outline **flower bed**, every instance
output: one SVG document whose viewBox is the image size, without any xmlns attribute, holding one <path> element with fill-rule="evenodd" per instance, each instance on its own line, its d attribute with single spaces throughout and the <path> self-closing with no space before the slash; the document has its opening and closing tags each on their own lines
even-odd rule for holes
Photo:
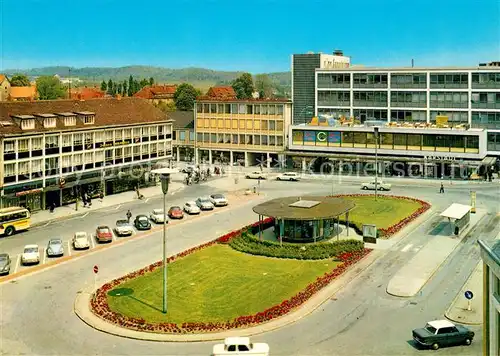
<svg viewBox="0 0 500 356">
<path fill-rule="evenodd" d="M 343 263 L 317 279 L 296 295 L 278 305 L 269 308 L 259 313 L 239 317 L 231 321 L 210 323 L 198 322 L 192 322 L 179 324 L 171 323 L 148 323 L 144 319 L 127 317 L 112 311 L 109 307 L 107 300 L 107 293 L 124 282 L 143 275 L 163 266 L 161 261 L 107 283 L 97 290 L 90 302 L 90 306 L 93 313 L 105 320 L 119 326 L 139 331 L 163 333 L 199 333 L 214 332 L 237 328 L 248 327 L 280 317 L 303 304 L 316 293 L 325 287 L 334 279 L 340 275 L 350 266 L 368 254 L 371 250 L 363 249 L 359 251 L 341 253 L 336 257 Z M 182 252 L 167 259 L 171 262 L 207 247 L 217 243 L 228 243 L 242 233 L 253 229 L 259 226 L 258 222 L 242 229 L 234 231 L 222 236 L 217 239 Z M 273 223 L 273 219 L 265 219 L 261 224 L 268 225 Z"/>
<path fill-rule="evenodd" d="M 387 238 L 395 234 L 419 216 L 427 211 L 431 206 L 430 204 L 422 200 L 415 198 L 402 196 L 386 195 L 385 194 L 380 197 L 394 199 L 411 201 L 420 204 L 420 207 L 411 214 L 407 216 L 398 222 L 388 227 L 384 228 L 378 228 L 377 231 L 378 236 Z M 374 196 L 371 194 L 345 194 L 343 195 L 334 195 L 328 197 L 336 198 L 363 197 Z M 362 235 L 362 225 L 358 222 L 349 221 L 349 226 L 353 228 L 358 234 Z M 346 221 L 341 219 L 340 218 L 340 223 L 346 225 Z"/>
<path fill-rule="evenodd" d="M 232 248 L 241 252 L 269 257 L 295 259 L 306 259 L 310 260 L 325 259 L 335 257 L 342 253 L 351 252 L 357 252 L 363 250 L 364 244 L 362 241 L 350 239 L 346 240 L 327 242 L 321 242 L 314 244 L 299 244 L 285 243 L 281 244 L 273 241 L 262 241 L 248 232 L 240 235 L 232 239 L 229 244 Z"/>
</svg>

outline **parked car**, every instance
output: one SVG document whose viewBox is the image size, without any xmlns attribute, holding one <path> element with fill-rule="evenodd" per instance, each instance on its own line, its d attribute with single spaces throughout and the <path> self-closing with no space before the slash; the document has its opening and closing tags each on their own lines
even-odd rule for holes
<svg viewBox="0 0 500 356">
<path fill-rule="evenodd" d="M 268 343 L 251 343 L 249 337 L 229 337 L 225 339 L 223 344 L 217 344 L 213 346 L 213 350 L 212 352 L 213 356 L 237 355 L 268 356 L 270 349 Z"/>
<path fill-rule="evenodd" d="M 46 251 L 47 255 L 47 256 L 52 257 L 63 256 L 64 254 L 64 250 L 63 243 L 62 239 L 58 238 L 53 238 L 49 240 Z"/>
<path fill-rule="evenodd" d="M 377 181 L 377 190 L 386 191 L 392 190 L 391 189 L 392 185 L 388 183 L 386 183 L 382 181 Z M 361 188 L 364 190 L 375 190 L 375 182 L 374 180 L 368 183 L 363 183 L 361 184 Z"/>
<path fill-rule="evenodd" d="M 184 208 L 183 208 L 186 213 L 192 215 L 196 214 L 200 214 L 200 209 L 194 201 L 190 201 L 185 203 Z"/>
<path fill-rule="evenodd" d="M 150 220 L 156 223 L 157 224 L 163 224 L 165 219 L 165 215 L 163 209 L 154 209 L 150 214 Z"/>
<path fill-rule="evenodd" d="M 275 178 L 279 181 L 298 181 L 300 180 L 300 176 L 298 173 L 292 172 L 286 172 L 284 173 L 279 175 Z"/>
<path fill-rule="evenodd" d="M 115 231 L 115 232 L 117 236 L 129 236 L 133 234 L 133 228 L 131 224 L 126 219 L 116 220 Z"/>
<path fill-rule="evenodd" d="M 113 240 L 113 234 L 111 229 L 107 226 L 98 226 L 96 229 L 96 238 L 99 243 L 104 242 L 112 242 Z"/>
<path fill-rule="evenodd" d="M 134 221 L 134 226 L 139 230 L 147 230 L 151 229 L 151 224 L 147 216 L 145 215 L 137 215 Z"/>
<path fill-rule="evenodd" d="M 184 217 L 184 213 L 180 206 L 171 206 L 168 212 L 168 216 L 172 219 L 181 219 Z"/>
<path fill-rule="evenodd" d="M 213 194 L 211 195 L 210 196 L 210 200 L 212 204 L 216 207 L 221 206 L 226 206 L 228 205 L 228 201 L 226 197 L 222 194 Z"/>
<path fill-rule="evenodd" d="M 443 346 L 465 345 L 469 345 L 471 344 L 475 334 L 467 328 L 465 326 L 457 325 L 447 320 L 436 320 L 434 321 L 429 321 L 424 328 L 419 328 L 412 331 L 413 338 L 418 345 L 436 350 Z"/>
<path fill-rule="evenodd" d="M 258 171 L 253 171 L 253 172 L 246 174 L 245 178 L 246 177 L 248 179 L 266 179 L 267 177 L 265 173 Z"/>
<path fill-rule="evenodd" d="M 5 253 L 1 253 L 0 256 L 0 275 L 5 275 L 10 273 L 11 261 L 9 254 Z"/>
<path fill-rule="evenodd" d="M 72 242 L 73 246 L 75 250 L 82 249 L 89 249 L 90 247 L 88 236 L 86 232 L 76 232 L 73 237 Z"/>
<path fill-rule="evenodd" d="M 33 264 L 37 264 L 41 261 L 40 260 L 39 246 L 35 244 L 25 245 L 23 252 L 21 256 L 21 263 L 22 265 Z"/>
<path fill-rule="evenodd" d="M 214 208 L 214 206 L 208 197 L 199 197 L 196 201 L 197 206 L 202 210 L 213 210 Z"/>
</svg>

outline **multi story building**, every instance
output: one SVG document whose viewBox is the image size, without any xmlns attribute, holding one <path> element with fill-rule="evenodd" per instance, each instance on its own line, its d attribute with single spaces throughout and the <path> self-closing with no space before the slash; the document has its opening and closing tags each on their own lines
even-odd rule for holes
<svg viewBox="0 0 500 356">
<path fill-rule="evenodd" d="M 134 93 L 134 97 L 142 98 L 150 101 L 155 104 L 164 103 L 168 103 L 173 102 L 175 92 L 177 88 L 177 85 L 148 85 L 135 94 Z"/>
<path fill-rule="evenodd" d="M 85 192 L 95 196 L 101 192 L 107 195 L 133 189 L 139 186 L 154 184 L 148 173 L 152 166 L 171 159 L 172 155 L 172 123 L 163 112 L 144 100 L 135 98 L 117 98 L 113 99 L 36 101 L 30 102 L 0 102 L 0 131 L 2 163 L 0 169 L 1 206 L 25 205 L 34 210 L 43 209 L 53 204 L 58 206 L 76 201 L 79 195 Z"/>
<path fill-rule="evenodd" d="M 194 113 L 193 111 L 175 111 L 168 114 L 169 118 L 173 120 L 173 158 L 178 162 L 182 161 L 187 162 L 194 162 L 195 142 Z"/>
<path fill-rule="evenodd" d="M 481 257 L 483 261 L 483 272 L 484 276 L 483 281 L 483 355 L 488 356 L 493 356 L 500 355 L 500 241 L 497 241 L 495 245 L 491 246 L 479 239 L 481 250 Z"/>
<path fill-rule="evenodd" d="M 0 74 L 0 101 L 5 101 L 9 99 L 11 86 L 9 79 L 4 75 L 2 74 Z"/>
<path fill-rule="evenodd" d="M 492 66 L 468 68 L 369 68 L 352 66 L 344 69 L 318 67 L 314 69 L 314 99 L 309 98 L 301 104 L 314 107 L 314 112 L 306 119 L 300 115 L 295 117 L 289 133 L 289 149 L 292 156 L 302 156 L 302 162 L 315 160 L 318 156 L 332 160 L 356 162 L 355 169 L 373 161 L 375 147 L 374 126 L 380 127 L 378 152 L 383 160 L 400 165 L 400 169 L 387 168 L 387 174 L 419 174 L 443 176 L 457 175 L 464 166 L 477 167 L 491 167 L 500 153 L 500 68 Z M 299 89 L 294 80 L 294 96 Z M 311 122 L 311 116 L 319 118 Z"/>
<path fill-rule="evenodd" d="M 233 165 L 237 163 L 246 166 L 261 164 L 265 166 L 271 166 L 272 162 L 282 162 L 286 146 L 287 127 L 291 124 L 291 112 L 292 106 L 290 101 L 285 99 L 236 99 L 228 90 L 224 90 L 224 95 L 218 96 L 214 94 L 198 98 L 195 105 L 195 120 L 196 146 L 195 161 L 201 163 L 207 162 L 211 164 L 217 161 Z M 216 93 L 223 91 L 212 88 L 208 93 Z"/>
</svg>

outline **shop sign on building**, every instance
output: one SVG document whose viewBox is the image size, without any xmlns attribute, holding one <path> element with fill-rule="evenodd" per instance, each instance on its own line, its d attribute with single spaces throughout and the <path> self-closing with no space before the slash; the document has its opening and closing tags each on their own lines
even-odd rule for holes
<svg viewBox="0 0 500 356">
<path fill-rule="evenodd" d="M 40 193 L 44 190 L 40 188 L 37 189 L 34 189 L 18 192 L 15 193 L 16 198 L 17 197 L 31 194 Z"/>
</svg>

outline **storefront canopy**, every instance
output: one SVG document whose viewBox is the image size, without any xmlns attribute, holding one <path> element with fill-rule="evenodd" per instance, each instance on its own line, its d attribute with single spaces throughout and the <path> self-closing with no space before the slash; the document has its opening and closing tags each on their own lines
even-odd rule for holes
<svg viewBox="0 0 500 356">
<path fill-rule="evenodd" d="M 440 216 L 452 219 L 460 219 L 464 217 L 465 215 L 469 213 L 472 207 L 468 205 L 459 204 L 457 203 L 453 203 L 452 205 L 448 207 L 445 211 L 440 214 Z"/>
</svg>

